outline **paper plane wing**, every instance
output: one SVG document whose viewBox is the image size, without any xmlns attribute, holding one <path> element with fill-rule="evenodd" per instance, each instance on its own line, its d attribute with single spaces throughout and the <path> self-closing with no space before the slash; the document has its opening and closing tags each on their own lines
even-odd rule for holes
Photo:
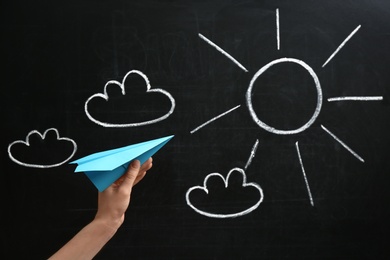
<svg viewBox="0 0 390 260">
<path fill-rule="evenodd" d="M 71 163 L 78 164 L 74 172 L 84 172 L 97 188 L 100 192 L 104 190 L 124 174 L 129 164 L 134 160 L 139 160 L 142 165 L 149 157 L 150 157 L 163 147 L 163 146 L 174 137 L 173 135 L 144 142 L 110 150 L 95 153 L 71 162 Z"/>
</svg>

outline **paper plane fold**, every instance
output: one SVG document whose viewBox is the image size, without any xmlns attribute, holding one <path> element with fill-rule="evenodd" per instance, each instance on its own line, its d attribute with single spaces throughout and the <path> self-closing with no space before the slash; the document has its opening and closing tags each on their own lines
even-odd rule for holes
<svg viewBox="0 0 390 260">
<path fill-rule="evenodd" d="M 144 142 L 110 150 L 100 152 L 92 154 L 69 163 L 78 164 L 74 172 L 84 172 L 100 192 L 105 190 L 109 186 L 123 175 L 127 169 L 128 165 L 134 160 L 140 160 L 141 165 L 175 136 L 173 135 L 169 136 Z"/>
</svg>

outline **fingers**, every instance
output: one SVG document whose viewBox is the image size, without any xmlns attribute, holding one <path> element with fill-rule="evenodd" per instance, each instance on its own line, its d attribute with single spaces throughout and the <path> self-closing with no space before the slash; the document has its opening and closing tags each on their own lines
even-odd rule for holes
<svg viewBox="0 0 390 260">
<path fill-rule="evenodd" d="M 136 178 L 133 184 L 133 186 L 134 186 L 143 179 L 146 174 L 146 171 L 142 173 L 140 172 Z"/>
<path fill-rule="evenodd" d="M 151 157 L 142 165 L 138 175 L 135 180 L 133 184 L 133 186 L 137 184 L 137 183 L 143 179 L 149 169 L 150 170 L 152 167 L 152 157 Z"/>
<path fill-rule="evenodd" d="M 141 167 L 139 160 L 135 160 L 131 162 L 126 172 L 122 177 L 123 177 L 123 181 L 120 186 L 124 188 L 125 189 L 131 189 L 131 187 L 138 183 L 146 174 L 147 170 L 149 170 L 152 166 L 152 158 L 149 158 Z"/>
<path fill-rule="evenodd" d="M 121 186 L 125 186 L 126 188 L 130 188 L 132 187 L 134 182 L 137 177 L 140 170 L 141 165 L 139 160 L 135 160 L 131 162 L 124 176 L 124 178 L 123 182 Z"/>
<path fill-rule="evenodd" d="M 148 171 L 152 166 L 152 162 L 153 160 L 151 156 L 148 160 L 143 163 L 141 167 L 140 172 Z"/>
</svg>

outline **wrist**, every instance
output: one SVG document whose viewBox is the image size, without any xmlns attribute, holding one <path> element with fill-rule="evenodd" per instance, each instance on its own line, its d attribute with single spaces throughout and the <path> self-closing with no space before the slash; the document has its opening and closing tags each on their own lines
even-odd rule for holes
<svg viewBox="0 0 390 260">
<path fill-rule="evenodd" d="M 98 224 L 104 225 L 108 228 L 113 230 L 116 232 L 122 224 L 123 223 L 123 219 L 121 218 L 111 218 L 103 217 L 98 214 L 97 214 L 94 219 L 93 222 L 100 223 Z"/>
<path fill-rule="evenodd" d="M 102 219 L 96 218 L 91 222 L 91 225 L 95 226 L 111 238 L 116 233 L 120 226 L 119 224 L 111 222 L 108 222 Z"/>
</svg>

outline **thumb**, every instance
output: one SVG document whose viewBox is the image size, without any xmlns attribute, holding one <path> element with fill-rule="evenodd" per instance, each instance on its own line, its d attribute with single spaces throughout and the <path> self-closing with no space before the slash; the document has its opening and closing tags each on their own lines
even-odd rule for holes
<svg viewBox="0 0 390 260">
<path fill-rule="evenodd" d="M 124 180 L 121 185 L 122 188 L 122 186 L 126 189 L 131 189 L 133 185 L 135 180 L 138 175 L 140 168 L 140 162 L 139 160 L 135 160 L 131 162 L 124 176 Z"/>
</svg>

